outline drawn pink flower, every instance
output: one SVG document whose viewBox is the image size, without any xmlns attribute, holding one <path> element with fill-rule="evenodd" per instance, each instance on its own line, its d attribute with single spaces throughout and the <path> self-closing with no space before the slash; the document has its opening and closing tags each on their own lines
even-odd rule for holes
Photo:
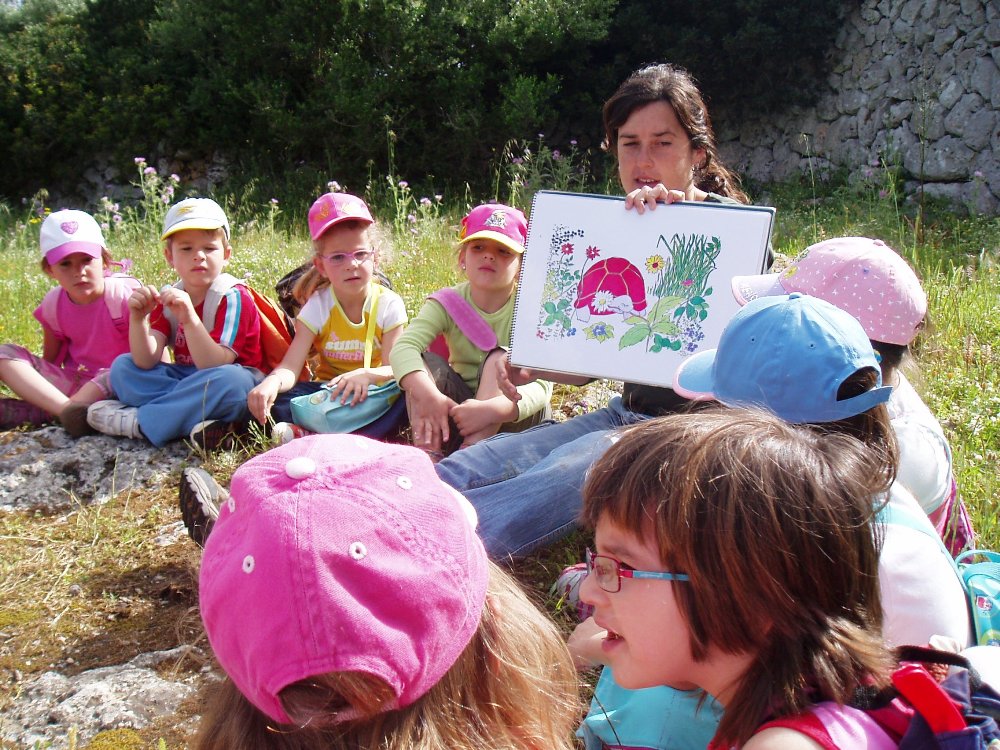
<svg viewBox="0 0 1000 750">
<path fill-rule="evenodd" d="M 600 249 L 595 246 L 589 246 L 586 250 L 586 254 L 588 259 L 592 260 L 600 256 Z"/>
<path fill-rule="evenodd" d="M 570 255 L 573 253 L 574 249 L 573 245 L 570 243 L 564 243 L 561 247 L 561 252 L 565 255 Z"/>
</svg>

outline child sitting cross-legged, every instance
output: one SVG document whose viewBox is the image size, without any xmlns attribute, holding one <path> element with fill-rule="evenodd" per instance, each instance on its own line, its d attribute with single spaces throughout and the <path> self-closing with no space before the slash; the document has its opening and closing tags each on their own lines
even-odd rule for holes
<svg viewBox="0 0 1000 750">
<path fill-rule="evenodd" d="M 82 211 L 67 209 L 53 212 L 43 220 L 40 231 L 41 269 L 59 285 L 48 292 L 33 314 L 43 328 L 42 352 L 40 356 L 17 344 L 0 344 L 0 380 L 20 398 L 0 398 L 0 430 L 26 424 L 42 424 L 58 417 L 68 432 L 77 437 L 92 432 L 86 421 L 87 405 L 111 395 L 108 368 L 116 356 L 128 351 L 127 299 L 139 282 L 131 277 L 111 274 L 112 261 L 101 228 L 92 216 Z"/>
<path fill-rule="evenodd" d="M 367 400 L 369 388 L 393 380 L 388 357 L 407 320 L 403 299 L 373 278 L 379 252 L 374 218 L 363 200 L 348 193 L 326 193 L 313 202 L 307 219 L 313 247 L 312 265 L 295 284 L 293 295 L 302 306 L 296 318 L 294 339 L 280 364 L 247 395 L 250 412 L 262 424 L 274 421 L 273 434 L 278 442 L 285 442 L 308 432 L 294 422 L 290 399 L 329 388 L 331 400 L 337 399 L 350 408 Z M 313 350 L 319 359 L 313 382 L 297 382 L 298 375 Z M 379 427 L 390 431 L 383 421 Z"/>
<path fill-rule="evenodd" d="M 201 319 L 208 295 L 217 289 L 231 254 L 229 221 L 219 204 L 207 198 L 190 198 L 173 205 L 166 215 L 161 239 L 165 241 L 164 257 L 180 278 L 180 283 L 160 290 L 149 284 L 136 290 L 129 300 L 130 320 L 129 337 L 131 353 L 116 358 L 111 369 L 111 383 L 118 400 L 100 401 L 88 408 L 88 421 L 98 432 L 137 439 L 145 438 L 158 447 L 184 436 L 206 449 L 216 446 L 234 426 L 248 421 L 247 394 L 261 378 L 260 319 L 255 303 L 244 285 L 225 283 L 212 330 L 208 330 Z M 172 346 L 175 362 L 168 364 L 160 362 L 164 347 Z"/>
<path fill-rule="evenodd" d="M 506 356 L 503 347 L 509 346 L 517 284 L 526 237 L 526 221 L 522 212 L 507 205 L 487 203 L 474 208 L 463 220 L 458 249 L 458 263 L 467 280 L 459 285 L 433 293 L 401 337 L 391 356 L 392 369 L 405 393 L 414 444 L 433 453 L 447 454 L 500 432 L 516 432 L 538 424 L 548 416 L 552 387 L 548 381 L 537 381 L 518 388 L 521 399 L 515 404 L 501 392 L 496 375 L 495 358 Z M 426 349 L 442 334 L 448 349 L 448 360 Z"/>
</svg>

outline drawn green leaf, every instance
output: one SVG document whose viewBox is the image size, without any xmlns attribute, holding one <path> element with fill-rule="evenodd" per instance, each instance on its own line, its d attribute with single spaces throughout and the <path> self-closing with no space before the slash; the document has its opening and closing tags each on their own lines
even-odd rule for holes
<svg viewBox="0 0 1000 750">
<path fill-rule="evenodd" d="M 650 332 L 647 326 L 635 326 L 624 334 L 619 341 L 619 348 L 620 350 L 630 346 L 633 346 L 646 340 Z"/>
<path fill-rule="evenodd" d="M 669 336 L 678 334 L 680 331 L 679 327 L 673 322 L 668 320 L 664 320 L 655 325 L 652 330 L 657 333 L 664 334 Z"/>
</svg>

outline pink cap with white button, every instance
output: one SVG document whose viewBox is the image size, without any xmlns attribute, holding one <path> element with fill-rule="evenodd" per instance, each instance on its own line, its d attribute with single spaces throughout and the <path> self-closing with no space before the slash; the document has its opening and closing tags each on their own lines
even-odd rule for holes
<svg viewBox="0 0 1000 750">
<path fill-rule="evenodd" d="M 737 276 L 732 279 L 733 294 L 741 305 L 758 298 L 799 292 L 820 298 L 846 311 L 859 320 L 870 340 L 901 345 L 909 345 L 920 330 L 927 311 L 927 298 L 914 271 L 901 256 L 880 240 L 861 237 L 843 237 L 828 240 L 809 246 L 783 273 L 754 276 Z"/>
<path fill-rule="evenodd" d="M 468 501 L 441 481 L 427 455 L 414 447 L 376 442 L 356 435 L 307 436 L 252 458 L 234 474 L 230 493 L 205 547 L 200 576 L 201 613 L 210 642 L 220 664 L 241 692 L 258 708 L 275 721 L 290 723 L 278 694 L 288 685 L 315 675 L 346 671 L 363 672 L 380 678 L 396 692 L 396 707 L 408 706 L 427 692 L 453 665 L 479 627 L 489 575 L 489 561 L 475 530 L 475 513 Z M 349 720 L 354 713 L 345 710 L 338 719 Z"/>
</svg>

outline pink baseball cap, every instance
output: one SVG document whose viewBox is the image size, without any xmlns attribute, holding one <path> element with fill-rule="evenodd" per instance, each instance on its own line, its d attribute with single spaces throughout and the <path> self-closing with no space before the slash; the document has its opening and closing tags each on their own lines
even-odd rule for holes
<svg viewBox="0 0 1000 750">
<path fill-rule="evenodd" d="M 362 199 L 347 193 L 334 193 L 330 192 L 319 197 L 311 206 L 308 216 L 308 224 L 312 240 L 316 240 L 331 227 L 339 223 L 350 219 L 364 221 L 371 225 L 374 220 L 367 205 Z"/>
<path fill-rule="evenodd" d="M 905 260 L 881 240 L 859 237 L 841 237 L 810 245 L 783 273 L 752 276 L 737 276 L 732 279 L 733 294 L 741 305 L 758 298 L 799 292 L 820 298 L 848 312 L 860 321 L 870 340 L 906 346 L 917 336 L 927 311 L 927 298 L 915 273 Z"/>
<path fill-rule="evenodd" d="M 40 230 L 40 245 L 42 256 L 49 265 L 54 265 L 69 255 L 75 253 L 83 253 L 94 258 L 100 257 L 106 246 L 102 231 L 96 220 L 86 212 L 69 209 L 63 209 L 50 214 L 43 221 Z"/>
<path fill-rule="evenodd" d="M 353 435 L 328 434 L 304 437 L 250 459 L 233 475 L 230 499 L 224 503 L 205 548 L 200 573 L 200 606 L 205 629 L 218 661 L 240 691 L 267 716 L 282 723 L 291 723 L 279 699 L 280 690 L 302 679 L 329 672 L 358 671 L 383 679 L 396 693 L 395 708 L 412 704 L 440 680 L 467 646 L 479 626 L 489 575 L 489 561 L 475 530 L 475 512 L 466 499 L 441 481 L 426 453 L 410 446 L 384 443 Z M 342 713 L 340 720 L 352 719 L 351 711 Z"/>
<path fill-rule="evenodd" d="M 459 237 L 462 244 L 478 239 L 491 239 L 500 243 L 517 254 L 522 254 L 525 250 L 527 226 L 526 218 L 520 210 L 501 204 L 483 204 L 473 209 L 462 221 L 462 227 Z"/>
</svg>

